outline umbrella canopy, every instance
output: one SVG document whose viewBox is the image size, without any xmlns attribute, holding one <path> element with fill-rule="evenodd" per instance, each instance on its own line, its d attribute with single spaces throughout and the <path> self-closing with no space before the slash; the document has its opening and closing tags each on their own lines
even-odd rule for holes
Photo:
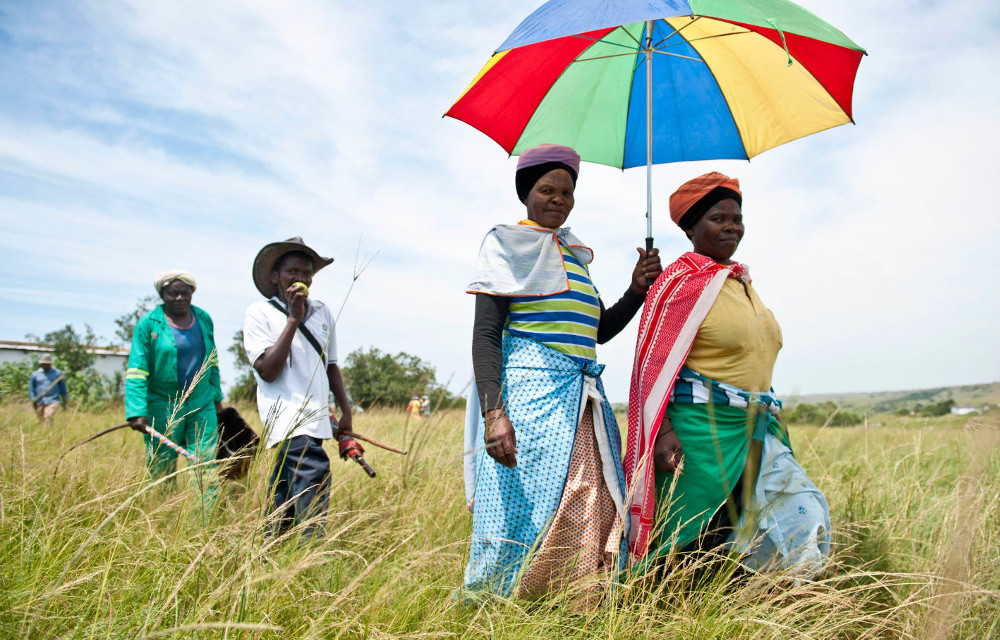
<svg viewBox="0 0 1000 640">
<path fill-rule="evenodd" d="M 481 130 L 512 155 L 544 142 L 571 145 L 587 161 L 623 168 L 671 162 L 714 159 L 749 159 L 766 150 L 807 135 L 853 121 L 851 101 L 855 76 L 864 50 L 838 30 L 798 5 L 782 0 L 550 0 L 517 27 L 446 114 Z"/>
</svg>

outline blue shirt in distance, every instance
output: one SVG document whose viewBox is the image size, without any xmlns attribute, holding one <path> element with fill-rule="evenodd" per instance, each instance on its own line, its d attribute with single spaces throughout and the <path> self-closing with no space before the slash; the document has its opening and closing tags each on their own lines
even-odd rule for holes
<svg viewBox="0 0 1000 640">
<path fill-rule="evenodd" d="M 40 368 L 33 372 L 29 379 L 29 398 L 34 402 L 38 402 L 44 405 L 52 404 L 68 397 L 65 379 L 61 379 L 57 384 L 52 383 L 63 375 L 61 371 L 53 367 L 47 372 Z"/>
</svg>

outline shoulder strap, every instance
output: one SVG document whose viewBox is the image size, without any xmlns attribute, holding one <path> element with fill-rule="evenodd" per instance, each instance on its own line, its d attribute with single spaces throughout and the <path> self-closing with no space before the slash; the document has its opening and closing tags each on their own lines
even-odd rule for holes
<svg viewBox="0 0 1000 640">
<path fill-rule="evenodd" d="M 298 329 L 321 357 L 321 359 L 324 358 L 324 351 L 322 346 L 316 338 L 306 327 L 303 320 L 298 324 Z M 287 310 L 279 304 L 273 300 L 268 300 L 269 304 L 280 311 L 287 316 L 288 314 Z"/>
</svg>

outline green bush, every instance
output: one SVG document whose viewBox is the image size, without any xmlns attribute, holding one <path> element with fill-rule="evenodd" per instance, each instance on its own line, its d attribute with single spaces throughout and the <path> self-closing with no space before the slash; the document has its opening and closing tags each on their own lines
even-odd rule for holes
<svg viewBox="0 0 1000 640">
<path fill-rule="evenodd" d="M 863 423 L 864 417 L 852 411 L 841 410 L 831 400 L 820 404 L 802 403 L 796 406 L 787 416 L 788 423 L 792 424 L 825 425 L 829 419 L 829 426 L 851 426 Z"/>
<path fill-rule="evenodd" d="M 955 403 L 954 400 L 949 398 L 919 409 L 918 414 L 924 417 L 935 417 L 948 415 Z"/>
<path fill-rule="evenodd" d="M 353 401 L 366 409 L 374 405 L 395 406 L 405 405 L 413 395 L 432 394 L 438 387 L 435 380 L 435 372 L 433 367 L 421 361 L 418 357 L 402 352 L 395 355 L 384 353 L 372 346 L 369 350 L 359 349 L 349 353 L 342 368 L 348 390 Z"/>
<path fill-rule="evenodd" d="M 842 410 L 837 413 L 830 421 L 830 426 L 853 426 L 861 424 L 864 422 L 864 417 L 852 411 Z"/>
<path fill-rule="evenodd" d="M 28 399 L 28 381 L 31 374 L 37 367 L 28 361 L 0 363 L 0 400 L 15 400 Z"/>
</svg>

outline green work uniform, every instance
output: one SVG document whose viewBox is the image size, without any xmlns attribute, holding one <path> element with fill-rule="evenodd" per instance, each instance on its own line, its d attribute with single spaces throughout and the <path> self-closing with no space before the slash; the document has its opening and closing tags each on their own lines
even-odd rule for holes
<svg viewBox="0 0 1000 640">
<path fill-rule="evenodd" d="M 215 403 L 223 400 L 212 320 L 206 312 L 195 306 L 191 306 L 204 340 L 207 369 L 184 399 L 178 382 L 177 351 L 174 335 L 161 305 L 141 317 L 134 330 L 125 383 L 126 418 L 147 417 L 153 428 L 203 461 L 215 460 L 218 437 Z M 153 479 L 160 478 L 176 470 L 177 453 L 146 433 L 147 466 Z M 213 470 L 197 474 L 194 479 L 206 509 L 210 511 L 217 493 L 217 473 Z"/>
</svg>

